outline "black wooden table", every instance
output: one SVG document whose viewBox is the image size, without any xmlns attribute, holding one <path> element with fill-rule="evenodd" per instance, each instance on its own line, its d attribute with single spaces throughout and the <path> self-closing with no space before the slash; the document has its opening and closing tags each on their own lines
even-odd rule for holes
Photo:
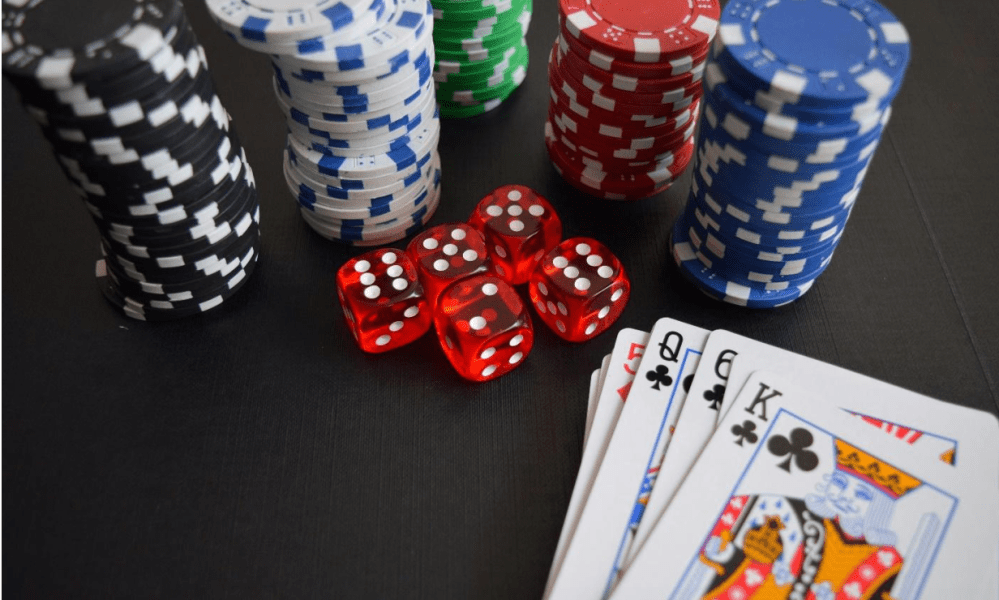
<svg viewBox="0 0 999 600">
<path fill-rule="evenodd" d="M 280 172 L 285 127 L 271 90 L 268 60 L 231 42 L 209 19 L 202 2 L 191 0 L 186 9 L 207 52 L 218 89 L 255 169 L 262 212 L 262 260 L 247 286 L 219 311 L 174 323 L 145 324 L 113 311 L 94 285 L 97 232 L 8 83 L 3 88 L 3 591 L 15 598 L 537 598 L 541 595 L 579 463 L 589 378 L 621 327 L 647 328 L 666 315 L 709 329 L 725 328 L 932 396 L 996 413 L 999 396 L 999 186 L 997 86 L 999 81 L 999 11 L 975 0 L 889 2 L 913 39 L 912 65 L 836 256 L 810 293 L 788 307 L 758 311 L 715 303 L 688 285 L 671 265 L 667 249 L 668 228 L 685 201 L 688 177 L 655 199 L 619 204 L 584 196 L 563 182 L 549 163 L 542 137 L 548 94 L 545 63 L 557 28 L 554 0 L 537 0 L 529 35 L 531 62 L 526 83 L 502 107 L 483 117 L 442 124 L 443 198 L 433 222 L 464 221 L 483 194 L 507 182 L 531 186 L 554 203 L 568 236 L 594 236 L 622 259 L 634 285 L 632 300 L 612 330 L 581 346 L 563 342 L 536 320 L 536 343 L 526 363 L 505 377 L 479 386 L 459 379 L 431 335 L 386 355 L 365 355 L 350 338 L 334 295 L 334 272 L 357 250 L 321 239 L 300 218 Z"/>
</svg>

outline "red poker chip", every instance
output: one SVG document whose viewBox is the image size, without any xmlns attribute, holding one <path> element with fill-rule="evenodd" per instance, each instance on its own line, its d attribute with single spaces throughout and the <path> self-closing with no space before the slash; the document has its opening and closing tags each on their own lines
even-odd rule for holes
<svg viewBox="0 0 999 600">
<path fill-rule="evenodd" d="M 574 52 L 562 50 L 556 39 L 550 57 L 554 57 L 563 71 L 571 71 L 580 79 L 586 78 L 587 87 L 598 85 L 601 90 L 614 90 L 625 93 L 650 94 L 661 94 L 672 90 L 690 88 L 701 85 L 706 63 L 702 62 L 691 71 L 674 77 L 658 78 L 630 77 L 600 69 L 582 59 Z"/>
<path fill-rule="evenodd" d="M 637 115 L 617 115 L 599 108 L 583 105 L 569 99 L 554 90 L 549 89 L 550 104 L 555 104 L 563 113 L 576 119 L 586 119 L 607 127 L 619 127 L 623 130 L 638 135 L 644 130 L 649 129 L 655 130 L 661 127 L 675 130 L 675 122 L 689 118 L 681 115 L 674 116 L 656 117 Z M 689 110 L 684 112 L 689 114 Z"/>
<path fill-rule="evenodd" d="M 624 115 L 649 117 L 653 118 L 662 117 L 673 118 L 701 97 L 700 89 L 693 95 L 687 96 L 678 101 L 668 104 L 643 104 L 627 102 L 599 94 L 563 76 L 557 65 L 552 60 L 549 64 L 549 82 L 552 90 L 567 100 L 588 108 L 597 108 L 609 113 L 618 113 Z"/>
<path fill-rule="evenodd" d="M 551 123 L 546 122 L 545 130 L 546 144 L 553 163 L 565 179 L 571 183 L 583 185 L 589 194 L 591 190 L 600 192 L 603 197 L 619 196 L 619 199 L 632 199 L 650 196 L 667 188 L 683 173 L 693 149 L 692 141 L 684 147 L 683 157 L 679 156 L 654 170 L 642 169 L 620 170 L 596 161 L 585 160 L 559 141 Z"/>
<path fill-rule="evenodd" d="M 584 62 L 591 65 L 595 68 L 605 71 L 632 77 L 649 78 L 666 78 L 675 77 L 692 71 L 705 62 L 710 49 L 706 46 L 689 55 L 684 55 L 662 63 L 638 63 L 611 56 L 583 45 L 562 27 L 557 41 L 562 49 L 567 52 L 573 52 Z"/>
<path fill-rule="evenodd" d="M 561 162 L 553 147 L 549 145 L 548 147 L 553 167 L 569 185 L 588 195 L 609 200 L 622 201 L 634 201 L 652 197 L 669 189 L 673 183 L 660 184 L 651 186 L 634 187 L 629 189 L 613 191 L 589 185 L 589 180 L 573 173 L 572 169 Z"/>
<path fill-rule="evenodd" d="M 594 93 L 621 103 L 636 105 L 650 105 L 671 104 L 679 102 L 686 98 L 701 94 L 702 90 L 700 81 L 673 87 L 666 87 L 650 92 L 625 91 L 621 90 L 592 77 L 588 73 L 579 71 L 567 62 L 559 59 L 559 53 L 555 52 L 549 60 L 555 64 L 563 78 L 578 87 L 587 89 Z"/>
<path fill-rule="evenodd" d="M 549 110 L 549 115 L 556 120 L 555 124 L 572 142 L 612 152 L 617 150 L 648 151 L 653 155 L 668 151 L 681 145 L 692 136 L 697 124 L 694 118 L 689 124 L 679 129 L 660 136 L 644 135 L 628 132 L 619 137 L 604 135 L 599 131 L 582 126 L 580 120 L 573 120 L 571 116 L 565 116 L 555 108 Z"/>
<path fill-rule="evenodd" d="M 693 154 L 686 149 L 693 143 L 693 136 L 682 138 L 679 142 L 669 146 L 645 149 L 618 149 L 607 146 L 592 138 L 570 137 L 569 132 L 562 130 L 551 117 L 549 121 L 553 124 L 554 135 L 563 146 L 571 151 L 573 155 L 588 163 L 597 163 L 603 165 L 603 169 L 611 171 L 623 171 L 643 169 L 647 171 L 670 165 L 676 162 L 684 169 Z"/>
<path fill-rule="evenodd" d="M 628 123 L 606 123 L 595 118 L 591 110 L 591 115 L 584 118 L 573 111 L 566 104 L 555 101 L 551 101 L 549 107 L 550 112 L 558 115 L 559 119 L 565 122 L 565 126 L 573 131 L 581 134 L 592 135 L 611 140 L 623 140 L 631 138 L 648 138 L 665 139 L 694 125 L 699 115 L 699 102 L 695 104 L 683 113 L 682 117 L 668 121 L 660 126 L 649 127 L 642 124 Z"/>
<path fill-rule="evenodd" d="M 691 54 L 698 49 L 707 47 L 717 31 L 721 8 L 718 0 L 696 0 L 685 2 L 651 2 L 647 0 L 559 0 L 559 11 L 567 30 L 587 47 L 621 58 L 639 63 L 658 63 L 676 55 Z"/>
<path fill-rule="evenodd" d="M 605 173 L 612 173 L 620 175 L 646 174 L 650 180 L 661 182 L 679 177 L 695 157 L 695 140 L 692 136 L 673 149 L 655 155 L 650 153 L 637 160 L 633 160 L 606 155 L 596 156 L 588 149 L 581 148 L 563 136 L 558 128 L 549 119 L 546 123 L 546 135 L 553 141 L 557 141 L 565 156 L 572 161 L 578 161 L 589 168 Z"/>
</svg>

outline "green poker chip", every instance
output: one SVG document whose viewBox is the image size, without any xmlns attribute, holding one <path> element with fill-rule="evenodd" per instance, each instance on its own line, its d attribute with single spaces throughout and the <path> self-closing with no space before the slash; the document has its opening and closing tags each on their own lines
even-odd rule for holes
<svg viewBox="0 0 999 600">
<path fill-rule="evenodd" d="M 494 2 L 475 0 L 471 0 L 467 2 L 450 2 L 438 0 L 432 2 L 434 10 L 435 19 L 453 22 L 479 21 L 493 17 L 511 14 L 519 14 L 526 5 L 530 5 L 531 0 L 507 0 L 500 2 Z"/>
<path fill-rule="evenodd" d="M 500 106 L 518 88 L 514 87 L 505 95 L 481 103 L 463 104 L 449 102 L 439 105 L 439 113 L 441 118 L 468 118 L 481 115 L 489 112 Z"/>
<path fill-rule="evenodd" d="M 518 43 L 504 50 L 502 54 L 495 54 L 485 59 L 479 60 L 449 60 L 439 57 L 435 57 L 435 71 L 448 74 L 455 73 L 474 74 L 488 73 L 504 62 L 512 60 L 519 53 L 523 52 L 526 47 L 526 43 L 522 38 Z"/>
<path fill-rule="evenodd" d="M 483 102 L 494 98 L 508 95 L 512 89 L 517 87 L 524 81 L 526 74 L 526 65 L 517 65 L 497 79 L 485 82 L 489 85 L 472 89 L 464 89 L 463 84 L 451 83 L 437 83 L 437 98 L 442 106 L 453 103 L 463 105 L 474 102 Z"/>
<path fill-rule="evenodd" d="M 523 25 L 522 19 L 512 27 L 499 33 L 484 37 L 455 39 L 440 35 L 435 37 L 435 46 L 438 52 L 442 51 L 446 53 L 502 50 L 518 43 L 525 35 L 527 27 Z M 526 13 L 526 22 L 529 23 L 530 13 Z"/>
<path fill-rule="evenodd" d="M 501 60 L 508 52 L 511 47 L 515 47 L 522 38 L 518 38 L 509 43 L 499 47 L 490 49 L 466 50 L 449 50 L 438 47 L 436 51 L 435 57 L 437 61 L 464 63 L 474 63 L 487 61 L 498 58 Z"/>
<path fill-rule="evenodd" d="M 519 66 L 526 66 L 528 61 L 528 54 L 527 47 L 522 45 L 513 53 L 488 69 L 477 70 L 470 68 L 452 72 L 440 70 L 436 70 L 433 75 L 436 82 L 450 84 L 467 84 L 470 89 L 492 79 L 498 74 L 506 73 Z"/>
<path fill-rule="evenodd" d="M 452 40 L 458 40 L 472 38 L 482 38 L 501 35 L 516 26 L 520 26 L 520 19 L 523 11 L 518 12 L 511 12 L 487 19 L 471 21 L 464 21 L 452 20 L 447 18 L 435 19 L 433 32 L 435 39 L 443 37 Z"/>
</svg>

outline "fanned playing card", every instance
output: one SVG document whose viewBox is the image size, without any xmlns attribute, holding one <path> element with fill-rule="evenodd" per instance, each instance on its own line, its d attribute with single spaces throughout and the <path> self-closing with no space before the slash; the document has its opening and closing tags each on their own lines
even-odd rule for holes
<svg viewBox="0 0 999 600">
<path fill-rule="evenodd" d="M 681 484 L 687 473 L 715 430 L 725 388 L 735 354 L 725 346 L 725 340 L 716 340 L 713 331 L 708 337 L 666 454 L 660 466 L 657 478 L 645 508 L 645 513 L 639 525 L 624 565 L 630 564 Z"/>
<path fill-rule="evenodd" d="M 565 518 L 546 586 L 545 598 L 549 597 L 552 587 L 559 578 L 562 564 L 584 506 L 624 403 L 627 398 L 649 334 L 635 329 L 626 328 L 619 331 L 605 374 L 582 456 L 579 470 Z"/>
<path fill-rule="evenodd" d="M 750 376 L 688 476 L 614 592 L 613 598 L 627 599 L 652 597 L 685 600 L 697 598 L 791 598 L 825 600 L 846 598 L 919 600 L 979 597 L 985 584 L 975 573 L 987 573 L 996 566 L 993 552 L 999 531 L 999 491 L 994 476 L 995 456 L 969 461 L 960 472 L 940 460 L 926 460 L 855 417 L 835 407 L 844 400 L 814 381 L 807 393 L 781 375 L 759 371 Z"/>
<path fill-rule="evenodd" d="M 606 354 L 603 359 L 600 368 L 594 371 L 591 375 L 590 387 L 588 400 L 586 424 L 584 432 L 583 447 L 585 448 L 593 422 L 607 370 L 611 359 L 611 354 Z"/>
<path fill-rule="evenodd" d="M 627 399 L 596 476 L 549 597 L 555 599 L 601 598 L 609 592 L 643 514 L 644 507 L 655 481 L 655 477 L 689 387 L 708 331 L 671 319 L 658 320 L 653 329 Z"/>
</svg>

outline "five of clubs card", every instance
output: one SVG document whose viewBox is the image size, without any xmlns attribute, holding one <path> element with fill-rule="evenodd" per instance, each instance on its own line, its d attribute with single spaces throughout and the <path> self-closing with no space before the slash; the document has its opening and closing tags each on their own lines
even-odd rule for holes
<svg viewBox="0 0 999 600">
<path fill-rule="evenodd" d="M 545 590 L 546 600 L 661 598 L 671 600 L 903 600 L 972 599 L 999 600 L 999 422 L 993 415 L 931 398 L 726 331 L 709 331 L 664 317 L 647 332 L 623 328 L 610 352 L 591 376 L 582 459 Z"/>
</svg>

